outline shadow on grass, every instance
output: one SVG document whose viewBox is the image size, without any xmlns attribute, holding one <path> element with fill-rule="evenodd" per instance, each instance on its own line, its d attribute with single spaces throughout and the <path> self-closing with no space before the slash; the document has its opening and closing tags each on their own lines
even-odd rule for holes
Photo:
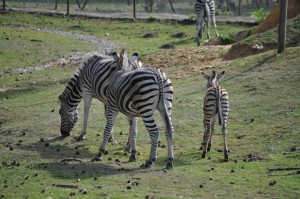
<svg viewBox="0 0 300 199">
<path fill-rule="evenodd" d="M 17 147 L 21 150 L 36 153 L 41 157 L 37 162 L 32 164 L 32 169 L 44 170 L 50 173 L 54 178 L 61 179 L 91 179 L 97 177 L 112 175 L 129 174 L 160 172 L 164 171 L 166 163 L 165 161 L 166 157 L 161 157 L 153 163 L 153 167 L 148 169 L 140 168 L 141 163 L 146 161 L 145 156 L 137 156 L 138 162 L 129 162 L 129 154 L 122 152 L 124 149 L 123 145 L 108 151 L 108 154 L 104 155 L 102 161 L 93 162 L 92 160 L 96 154 L 89 151 L 89 142 L 78 142 L 74 140 L 76 139 L 59 136 L 53 137 L 46 140 L 42 139 L 37 142 Z M 176 159 L 176 166 L 183 166 L 186 164 Z"/>
<path fill-rule="evenodd" d="M 247 67 L 247 69 L 240 72 L 239 74 L 233 75 L 230 77 L 223 80 L 223 82 L 227 82 L 226 81 L 237 79 L 236 78 L 241 76 L 245 74 L 246 73 L 251 72 L 260 67 L 264 64 L 268 62 L 272 59 L 276 57 L 276 56 L 275 52 L 274 54 L 269 55 L 261 60 L 258 60 L 256 64 L 251 67 Z"/>
</svg>

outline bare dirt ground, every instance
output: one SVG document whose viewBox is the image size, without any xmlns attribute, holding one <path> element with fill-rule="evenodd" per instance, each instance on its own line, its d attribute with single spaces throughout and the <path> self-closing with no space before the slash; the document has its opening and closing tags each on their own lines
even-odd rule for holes
<svg viewBox="0 0 300 199">
<path fill-rule="evenodd" d="M 227 62 L 223 59 L 223 55 L 230 49 L 231 45 L 223 46 L 215 46 L 209 45 L 211 46 L 205 46 L 184 48 L 164 50 L 161 50 L 152 55 L 147 57 L 144 61 L 144 65 L 151 67 L 162 68 L 176 66 L 181 66 L 181 70 L 175 74 L 171 75 L 177 77 L 182 77 L 191 75 L 195 73 L 199 73 L 199 71 L 206 68 L 210 68 L 219 65 L 224 64 Z"/>
</svg>

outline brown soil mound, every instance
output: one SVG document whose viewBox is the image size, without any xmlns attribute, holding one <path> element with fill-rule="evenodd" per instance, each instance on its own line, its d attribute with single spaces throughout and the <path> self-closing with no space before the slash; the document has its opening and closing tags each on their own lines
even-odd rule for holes
<svg viewBox="0 0 300 199">
<path fill-rule="evenodd" d="M 231 46 L 202 46 L 198 47 L 193 47 L 176 49 L 160 50 L 157 52 L 146 57 L 143 61 L 145 63 L 146 67 L 150 67 L 161 68 L 179 66 L 181 70 L 175 73 L 171 73 L 167 76 L 177 78 L 192 75 L 199 72 L 204 69 L 213 67 L 227 63 L 223 59 L 224 54 L 225 54 Z"/>
<path fill-rule="evenodd" d="M 280 7 L 279 3 L 276 3 L 272 10 L 270 12 L 268 16 L 254 29 L 253 33 L 255 34 L 264 32 L 277 26 L 279 21 L 280 11 Z M 289 0 L 288 3 L 288 11 L 287 15 L 288 19 L 294 18 L 295 17 L 300 14 L 300 0 Z"/>
</svg>

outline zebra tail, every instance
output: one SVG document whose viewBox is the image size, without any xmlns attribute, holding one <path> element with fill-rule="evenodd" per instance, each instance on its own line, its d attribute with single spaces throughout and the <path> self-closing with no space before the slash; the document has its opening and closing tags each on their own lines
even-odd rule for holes
<svg viewBox="0 0 300 199">
<path fill-rule="evenodd" d="M 164 109 L 164 118 L 166 122 L 165 121 L 166 125 L 167 131 L 168 132 L 172 142 L 174 141 L 173 136 L 171 124 L 171 122 L 170 118 L 168 114 L 168 110 L 165 102 L 165 94 L 163 88 L 164 80 L 166 80 L 161 77 L 164 77 L 163 73 L 159 68 L 158 70 L 158 75 L 160 83 L 159 85 L 160 91 L 160 98 L 162 101 Z"/>
<path fill-rule="evenodd" d="M 223 120 L 222 111 L 221 96 L 222 95 L 220 86 L 217 86 L 217 101 L 218 111 L 218 115 L 219 125 L 223 125 Z"/>
</svg>

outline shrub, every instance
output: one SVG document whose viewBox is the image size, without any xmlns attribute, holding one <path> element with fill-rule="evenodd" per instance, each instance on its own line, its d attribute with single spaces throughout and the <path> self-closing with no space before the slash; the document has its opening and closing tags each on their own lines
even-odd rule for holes
<svg viewBox="0 0 300 199">
<path fill-rule="evenodd" d="M 264 8 L 261 8 L 257 10 L 252 12 L 251 14 L 255 19 L 258 23 L 259 22 L 263 21 L 266 16 L 267 16 L 268 12 L 266 12 Z"/>
</svg>

